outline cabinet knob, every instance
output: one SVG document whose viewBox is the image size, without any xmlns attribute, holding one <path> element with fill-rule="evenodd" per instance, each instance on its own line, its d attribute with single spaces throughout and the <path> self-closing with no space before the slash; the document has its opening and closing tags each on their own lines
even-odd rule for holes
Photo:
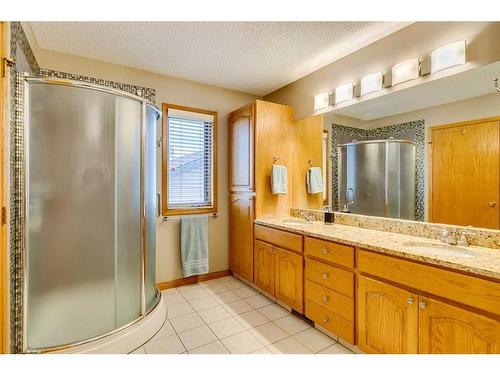
<svg viewBox="0 0 500 375">
<path fill-rule="evenodd" d="M 326 304 L 328 302 L 329 298 L 330 297 L 326 295 L 324 296 L 323 297 L 323 302 Z"/>
<path fill-rule="evenodd" d="M 329 253 L 329 249 L 327 248 L 323 248 L 322 250 L 323 254 L 328 254 Z"/>
<path fill-rule="evenodd" d="M 419 307 L 422 309 L 425 309 L 427 305 L 425 301 L 424 303 L 423 301 L 419 303 Z"/>
<path fill-rule="evenodd" d="M 408 297 L 407 300 L 408 304 L 413 304 L 414 302 L 414 298 L 412 297 Z"/>
<path fill-rule="evenodd" d="M 496 203 L 497 202 L 493 201 L 488 203 L 489 207 L 493 208 L 496 207 Z"/>
<path fill-rule="evenodd" d="M 329 275 L 326 271 L 322 276 L 325 281 L 329 276 Z"/>
</svg>

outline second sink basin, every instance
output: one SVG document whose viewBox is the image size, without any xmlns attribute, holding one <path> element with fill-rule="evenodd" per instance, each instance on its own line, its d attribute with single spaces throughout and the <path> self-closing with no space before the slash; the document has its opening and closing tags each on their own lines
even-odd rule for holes
<svg viewBox="0 0 500 375">
<path fill-rule="evenodd" d="M 424 242 L 410 241 L 403 244 L 404 245 L 415 250 L 419 250 L 433 253 L 437 255 L 441 255 L 453 257 L 471 258 L 475 256 L 471 251 L 466 248 L 462 247 L 449 245 L 445 244 L 436 244 Z"/>
</svg>

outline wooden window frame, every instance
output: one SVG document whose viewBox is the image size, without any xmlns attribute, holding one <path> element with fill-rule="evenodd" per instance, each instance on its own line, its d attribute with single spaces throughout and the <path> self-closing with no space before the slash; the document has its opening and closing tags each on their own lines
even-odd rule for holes
<svg viewBox="0 0 500 375">
<path fill-rule="evenodd" d="M 218 112 L 209 110 L 166 103 L 162 103 L 162 111 L 163 115 L 162 122 L 162 196 L 162 216 L 175 216 L 195 214 L 216 214 L 218 210 L 218 170 L 217 163 L 218 155 L 217 151 L 218 135 Z M 169 209 L 168 206 L 168 131 L 168 113 L 169 109 L 173 109 L 204 114 L 213 116 L 214 120 L 213 125 L 213 169 L 212 173 L 213 187 L 213 203 L 212 207 L 186 208 L 177 208 Z"/>
</svg>

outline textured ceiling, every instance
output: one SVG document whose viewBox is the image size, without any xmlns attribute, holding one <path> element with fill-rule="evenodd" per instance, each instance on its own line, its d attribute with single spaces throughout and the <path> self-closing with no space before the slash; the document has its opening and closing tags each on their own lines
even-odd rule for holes
<svg viewBox="0 0 500 375">
<path fill-rule="evenodd" d="M 58 51 L 137 68 L 176 77 L 259 95 L 265 95 L 308 74 L 409 24 L 396 22 L 30 22 L 33 33 L 40 48 Z"/>
</svg>

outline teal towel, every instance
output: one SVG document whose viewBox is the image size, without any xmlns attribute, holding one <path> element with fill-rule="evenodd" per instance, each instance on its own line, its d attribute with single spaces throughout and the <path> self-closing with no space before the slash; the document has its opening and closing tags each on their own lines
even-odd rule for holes
<svg viewBox="0 0 500 375">
<path fill-rule="evenodd" d="M 309 194 L 323 193 L 323 179 L 322 172 L 320 167 L 312 167 L 308 169 L 307 176 L 307 190 Z"/>
<path fill-rule="evenodd" d="M 271 181 L 271 186 L 272 194 L 287 194 L 287 170 L 286 166 L 280 165 L 276 165 L 272 164 Z"/>
<path fill-rule="evenodd" d="M 181 257 L 183 273 L 184 277 L 195 275 L 208 273 L 208 216 L 201 216 L 199 217 L 185 217 L 181 218 Z"/>
</svg>

